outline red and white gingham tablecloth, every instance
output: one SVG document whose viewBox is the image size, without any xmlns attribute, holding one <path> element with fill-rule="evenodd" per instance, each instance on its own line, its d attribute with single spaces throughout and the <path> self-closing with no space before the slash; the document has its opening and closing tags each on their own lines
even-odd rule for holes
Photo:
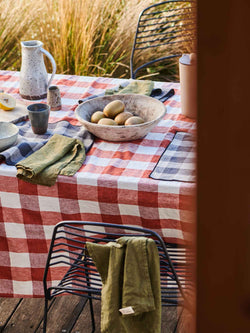
<svg viewBox="0 0 250 333">
<path fill-rule="evenodd" d="M 80 220 L 115 223 L 131 225 L 137 225 L 155 230 L 163 236 L 166 242 L 172 243 L 183 244 L 190 240 L 194 223 L 194 202 L 195 184 L 172 181 L 161 181 L 152 179 L 148 177 L 166 147 L 172 139 L 176 130 L 195 131 L 195 122 L 185 117 L 180 114 L 180 92 L 178 83 L 167 83 L 155 82 L 155 86 L 167 90 L 175 88 L 175 96 L 165 103 L 167 107 L 167 115 L 146 137 L 141 140 L 119 143 L 105 141 L 96 139 L 82 167 L 73 177 L 59 176 L 56 184 L 52 187 L 30 184 L 16 178 L 16 167 L 0 163 L 0 296 L 13 297 L 43 297 L 43 290 L 42 279 L 53 228 L 55 224 L 63 220 Z M 79 124 L 75 117 L 74 112 L 78 99 L 104 93 L 105 89 L 118 87 L 125 80 L 119 79 L 87 77 L 82 76 L 56 75 L 52 83 L 60 87 L 62 101 L 62 111 L 51 111 L 50 122 L 63 118 L 68 120 L 73 124 Z M 5 71 L 0 71 L 0 88 L 20 99 L 18 92 L 19 84 L 19 72 Z"/>
</svg>

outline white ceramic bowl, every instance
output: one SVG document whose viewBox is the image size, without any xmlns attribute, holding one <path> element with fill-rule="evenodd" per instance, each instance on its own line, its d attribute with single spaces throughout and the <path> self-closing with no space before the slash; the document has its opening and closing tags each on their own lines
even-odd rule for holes
<svg viewBox="0 0 250 333">
<path fill-rule="evenodd" d="M 14 144 L 16 142 L 19 130 L 17 126 L 11 123 L 7 122 L 0 122 L 0 151 L 2 151 L 8 148 Z"/>
<path fill-rule="evenodd" d="M 125 94 L 121 95 L 109 95 L 95 98 L 85 101 L 76 108 L 75 113 L 78 120 L 83 124 L 86 129 L 97 137 L 109 141 L 129 141 L 139 139 L 143 137 L 163 118 L 166 113 L 166 106 L 158 100 L 148 96 L 135 94 Z M 97 111 L 103 110 L 105 106 L 113 100 L 121 100 L 125 105 L 125 110 L 143 118 L 145 122 L 141 124 L 126 126 L 122 125 L 118 126 L 103 125 L 91 123 L 90 120 L 92 114 Z"/>
</svg>

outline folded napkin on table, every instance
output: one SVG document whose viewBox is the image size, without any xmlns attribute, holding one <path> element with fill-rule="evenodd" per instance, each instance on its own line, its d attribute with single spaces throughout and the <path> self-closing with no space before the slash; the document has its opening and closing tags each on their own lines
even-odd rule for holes
<svg viewBox="0 0 250 333">
<path fill-rule="evenodd" d="M 128 332 L 139 333 L 161 333 L 161 297 L 159 257 L 157 248 L 154 240 L 144 237 L 121 237 L 115 242 L 110 242 L 104 245 L 86 242 L 88 252 L 94 261 L 99 272 L 103 283 L 102 294 L 101 323 L 101 331 L 112 333 L 124 333 Z"/>
<path fill-rule="evenodd" d="M 177 132 L 174 137 L 172 141 L 168 146 L 160 158 L 153 171 L 151 172 L 150 177 L 156 179 L 161 180 L 172 181 L 195 182 L 196 178 L 195 171 L 196 147 L 196 143 L 195 138 L 192 134 L 184 132 Z"/>
<path fill-rule="evenodd" d="M 68 121 L 64 120 L 53 123 L 48 123 L 48 128 L 46 133 L 42 135 L 38 135 L 33 133 L 30 122 L 24 121 L 15 124 L 19 129 L 18 139 L 17 143 L 4 151 L 0 152 L 0 160 L 5 161 L 6 164 L 14 166 L 19 162 L 44 146 L 53 135 L 57 134 L 65 136 L 72 138 L 77 139 L 83 143 L 85 148 L 85 153 L 89 150 L 93 143 L 94 139 L 93 135 L 86 130 L 83 126 L 77 126 L 71 125 Z"/>
<path fill-rule="evenodd" d="M 79 104 L 88 100 L 106 95 L 123 94 L 137 94 L 150 95 L 154 87 L 154 83 L 152 81 L 146 80 L 140 80 L 142 81 L 136 80 L 127 80 L 127 81 L 116 87 L 111 89 L 106 89 L 105 92 L 97 95 L 91 95 L 82 99 L 79 100 Z"/>
<path fill-rule="evenodd" d="M 145 80 L 133 80 L 125 87 L 120 87 L 117 89 L 108 89 L 105 91 L 105 95 L 122 94 L 135 94 L 150 95 L 154 87 L 154 83 L 153 81 Z"/>
<path fill-rule="evenodd" d="M 60 175 L 73 176 L 81 166 L 85 158 L 85 149 L 83 143 L 77 139 L 70 138 L 62 135 L 54 134 L 44 146 L 23 160 L 16 164 L 17 172 L 17 177 L 28 182 L 43 185 L 52 186 L 56 181 L 57 175 L 62 174 Z"/>
</svg>

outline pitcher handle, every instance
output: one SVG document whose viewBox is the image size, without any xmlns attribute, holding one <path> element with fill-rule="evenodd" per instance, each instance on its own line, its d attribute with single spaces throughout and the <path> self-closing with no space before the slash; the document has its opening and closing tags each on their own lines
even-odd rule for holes
<svg viewBox="0 0 250 333">
<path fill-rule="evenodd" d="M 41 52 L 45 54 L 49 59 L 52 65 L 52 73 L 50 78 L 48 82 L 48 87 L 49 87 L 51 82 L 53 79 L 56 72 L 56 64 L 54 59 L 51 54 L 47 51 L 45 49 L 41 48 Z"/>
</svg>

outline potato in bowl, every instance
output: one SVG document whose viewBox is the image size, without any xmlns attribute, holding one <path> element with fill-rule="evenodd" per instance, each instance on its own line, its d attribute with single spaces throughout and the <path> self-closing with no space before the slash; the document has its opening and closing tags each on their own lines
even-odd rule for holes
<svg viewBox="0 0 250 333">
<path fill-rule="evenodd" d="M 85 101 L 76 108 L 75 113 L 77 118 L 87 130 L 97 137 L 107 141 L 129 141 L 139 139 L 143 137 L 163 118 L 166 113 L 166 106 L 158 100 L 148 96 L 136 94 L 124 94 L 122 95 L 109 95 L 95 98 Z M 107 105 L 114 101 L 121 101 L 124 105 L 124 110 L 121 112 L 129 112 L 135 117 L 139 117 L 143 119 L 143 122 L 131 125 L 105 125 L 91 122 L 91 118 L 94 113 L 98 111 L 103 111 Z M 116 114 L 114 118 L 118 115 Z"/>
</svg>

